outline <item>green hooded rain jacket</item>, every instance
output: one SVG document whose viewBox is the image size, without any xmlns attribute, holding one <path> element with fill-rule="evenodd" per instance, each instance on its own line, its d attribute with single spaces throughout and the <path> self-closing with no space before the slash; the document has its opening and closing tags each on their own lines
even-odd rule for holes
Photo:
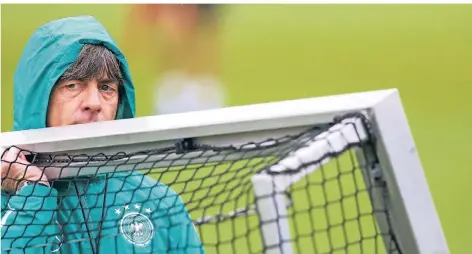
<svg viewBox="0 0 472 254">
<path fill-rule="evenodd" d="M 204 253 L 199 237 L 181 198 L 167 186 L 139 172 L 126 172 L 112 175 L 98 175 L 93 177 L 60 183 L 56 182 L 52 188 L 37 185 L 22 188 L 19 193 L 12 195 L 2 192 L 1 207 L 1 245 L 2 253 L 187 253 Z M 101 24 L 91 16 L 79 16 L 52 21 L 42 26 L 32 35 L 25 48 L 14 76 L 14 131 L 45 128 L 49 96 L 56 81 L 75 61 L 84 44 L 102 44 L 112 51 L 119 60 L 124 78 L 124 92 L 121 96 L 116 119 L 135 118 L 135 93 L 127 61 L 115 42 Z"/>
</svg>

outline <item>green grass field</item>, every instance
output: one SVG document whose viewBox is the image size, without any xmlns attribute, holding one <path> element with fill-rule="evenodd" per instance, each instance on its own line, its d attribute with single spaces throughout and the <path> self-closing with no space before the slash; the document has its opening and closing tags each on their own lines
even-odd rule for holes
<svg viewBox="0 0 472 254">
<path fill-rule="evenodd" d="M 472 125 L 472 5 L 464 5 L 264 5 L 237 5 L 227 9 L 222 20 L 223 52 L 222 79 L 229 92 L 229 105 L 237 105 L 395 87 L 400 91 L 427 177 L 446 235 L 452 253 L 472 253 L 472 243 L 470 239 L 472 206 L 469 196 L 472 190 L 469 184 L 472 177 L 470 153 L 472 138 L 469 130 Z M 1 18 L 2 24 L 1 108 L 2 131 L 12 130 L 13 112 L 13 73 L 22 50 L 30 34 L 40 25 L 48 20 L 72 15 L 91 14 L 99 18 L 120 43 L 126 6 L 98 5 L 2 5 Z M 137 89 L 138 116 L 151 114 L 152 97 L 149 85 L 154 79 L 152 71 L 156 65 L 140 58 L 130 62 Z"/>
</svg>

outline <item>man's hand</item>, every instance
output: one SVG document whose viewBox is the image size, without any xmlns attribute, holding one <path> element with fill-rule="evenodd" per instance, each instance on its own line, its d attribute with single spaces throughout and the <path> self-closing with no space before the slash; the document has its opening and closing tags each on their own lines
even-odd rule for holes
<svg viewBox="0 0 472 254">
<path fill-rule="evenodd" d="M 47 178 L 44 174 L 42 170 L 35 166 L 31 165 L 26 159 L 25 155 L 16 147 L 12 147 L 3 155 L 1 163 L 1 189 L 12 193 L 16 192 L 18 187 L 24 181 L 39 182 L 48 186 L 50 186 Z"/>
</svg>

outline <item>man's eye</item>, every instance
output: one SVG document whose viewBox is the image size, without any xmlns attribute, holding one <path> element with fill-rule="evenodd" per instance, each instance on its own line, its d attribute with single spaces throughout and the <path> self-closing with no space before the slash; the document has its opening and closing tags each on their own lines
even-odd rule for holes
<svg viewBox="0 0 472 254">
<path fill-rule="evenodd" d="M 108 92 L 113 92 L 114 90 L 115 89 L 110 86 L 105 84 L 103 85 L 101 85 L 101 89 Z"/>
<path fill-rule="evenodd" d="M 71 89 L 79 88 L 78 87 L 78 85 L 73 83 L 74 84 L 70 84 L 66 85 L 66 88 Z"/>
<path fill-rule="evenodd" d="M 80 83 L 68 83 L 61 87 L 61 90 L 63 94 L 69 97 L 73 97 L 76 96 L 81 93 L 83 89 L 83 85 Z"/>
</svg>

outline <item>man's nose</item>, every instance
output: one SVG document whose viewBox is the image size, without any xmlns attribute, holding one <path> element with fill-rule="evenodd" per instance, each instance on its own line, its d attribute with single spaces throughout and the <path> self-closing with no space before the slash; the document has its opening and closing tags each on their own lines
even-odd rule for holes
<svg viewBox="0 0 472 254">
<path fill-rule="evenodd" d="M 100 113 L 102 109 L 100 97 L 100 93 L 96 87 L 97 86 L 89 86 L 89 87 L 84 95 L 83 106 L 83 110 L 88 111 L 90 111 L 94 113 Z"/>
</svg>

